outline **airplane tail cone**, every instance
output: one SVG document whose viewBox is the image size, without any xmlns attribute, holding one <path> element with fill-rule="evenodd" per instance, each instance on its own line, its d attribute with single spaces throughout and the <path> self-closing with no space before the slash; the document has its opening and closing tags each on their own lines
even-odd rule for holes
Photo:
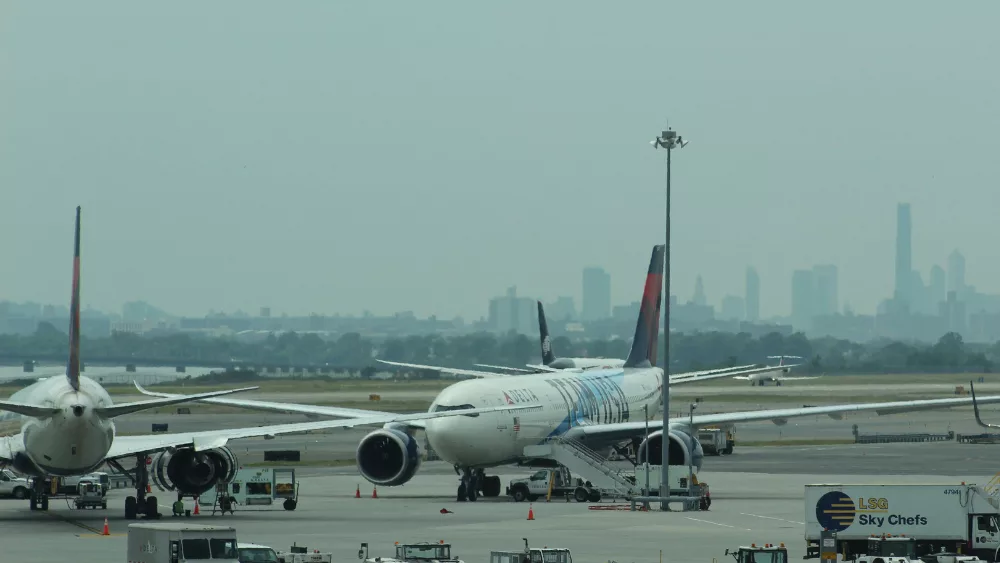
<svg viewBox="0 0 1000 563">
<path fill-rule="evenodd" d="M 373 489 L 372 497 L 373 499 L 377 499 L 378 498 L 377 491 L 377 487 L 376 485 Z"/>
<path fill-rule="evenodd" d="M 355 498 L 361 498 L 360 491 L 360 487 L 358 484 L 356 491 Z"/>
<path fill-rule="evenodd" d="M 109 523 L 107 517 L 106 517 L 104 521 L 103 529 L 102 531 L 102 535 L 106 536 L 110 536 L 109 529 Z"/>
<path fill-rule="evenodd" d="M 527 520 L 531 521 L 535 519 L 534 516 L 533 509 L 531 505 L 529 505 L 529 509 L 527 517 Z"/>
<path fill-rule="evenodd" d="M 194 511 L 193 513 L 194 515 L 198 515 L 200 514 L 199 503 L 197 499 L 196 498 Z"/>
</svg>

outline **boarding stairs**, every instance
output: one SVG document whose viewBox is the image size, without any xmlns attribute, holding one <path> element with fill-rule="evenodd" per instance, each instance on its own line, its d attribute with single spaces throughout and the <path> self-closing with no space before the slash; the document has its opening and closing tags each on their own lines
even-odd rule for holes
<svg viewBox="0 0 1000 563">
<path fill-rule="evenodd" d="M 983 491 L 987 494 L 994 497 L 1000 497 L 1000 472 L 997 472 L 991 479 L 983 488 Z"/>
<path fill-rule="evenodd" d="M 551 459 L 565 467 L 573 474 L 589 482 L 606 496 L 627 498 L 637 494 L 634 481 L 612 466 L 602 456 L 579 441 L 565 437 L 554 437 L 541 444 L 524 448 L 524 457 Z"/>
</svg>

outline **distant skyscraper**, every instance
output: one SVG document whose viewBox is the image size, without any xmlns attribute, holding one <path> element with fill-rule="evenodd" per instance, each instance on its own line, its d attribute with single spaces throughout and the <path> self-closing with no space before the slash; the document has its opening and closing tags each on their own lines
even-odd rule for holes
<svg viewBox="0 0 1000 563">
<path fill-rule="evenodd" d="M 814 306 L 814 315 L 832 315 L 837 313 L 839 308 L 838 285 L 838 271 L 836 265 L 818 265 L 813 268 L 816 287 L 816 298 Z"/>
<path fill-rule="evenodd" d="M 910 288 L 912 265 L 911 240 L 911 224 L 910 203 L 899 203 L 897 209 L 897 224 L 895 270 L 895 290 L 894 297 L 906 303 L 910 303 L 912 299 Z"/>
<path fill-rule="evenodd" d="M 930 302 L 932 311 L 937 310 L 938 304 L 945 300 L 947 288 L 945 270 L 938 265 L 934 265 L 931 269 L 928 289 Z"/>
<path fill-rule="evenodd" d="M 611 308 L 610 275 L 601 268 L 591 267 L 583 269 L 583 297 L 582 320 L 591 321 L 609 318 L 611 314 Z"/>
<path fill-rule="evenodd" d="M 760 286 L 759 277 L 754 267 L 748 267 L 746 273 L 745 304 L 745 319 L 751 322 L 755 322 L 759 320 L 760 316 L 759 297 L 760 299 Z"/>
<path fill-rule="evenodd" d="M 490 301 L 489 308 L 489 322 L 494 330 L 503 333 L 513 331 L 523 334 L 538 334 L 537 311 L 535 300 L 528 298 L 518 297 L 516 291 L 516 285 L 507 289 L 505 296 L 495 298 Z"/>
<path fill-rule="evenodd" d="M 553 302 L 545 305 L 545 313 L 548 319 L 554 322 L 561 321 L 570 321 L 575 320 L 577 316 L 574 301 L 572 297 L 564 296 L 560 296 Z"/>
<path fill-rule="evenodd" d="M 705 294 L 703 285 L 703 281 L 701 275 L 698 275 L 696 279 L 694 293 L 692 301 L 694 304 L 704 306 L 707 304 L 707 300 Z"/>
<path fill-rule="evenodd" d="M 812 319 L 815 314 L 815 305 L 817 301 L 815 272 L 808 270 L 795 270 L 792 275 L 792 286 L 791 290 L 792 304 L 792 319 L 795 330 L 804 331 L 810 328 Z"/>
<path fill-rule="evenodd" d="M 745 315 L 745 309 L 744 298 L 737 296 L 728 295 L 723 298 L 721 305 L 721 316 L 722 320 L 742 320 Z"/>
<path fill-rule="evenodd" d="M 955 292 L 957 299 L 961 300 L 965 286 L 965 271 L 966 265 L 964 256 L 958 250 L 954 250 L 948 257 L 947 288 L 947 293 Z"/>
</svg>

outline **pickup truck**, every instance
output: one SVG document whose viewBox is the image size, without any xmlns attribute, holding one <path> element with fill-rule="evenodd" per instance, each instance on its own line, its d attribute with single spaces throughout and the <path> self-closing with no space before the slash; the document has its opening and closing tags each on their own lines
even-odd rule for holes
<svg viewBox="0 0 1000 563">
<path fill-rule="evenodd" d="M 527 478 L 513 479 L 507 489 L 507 495 L 513 498 L 515 502 L 533 501 L 541 497 L 547 497 L 551 491 L 553 497 L 573 496 L 578 502 L 599 502 L 601 498 L 601 491 L 591 486 L 590 483 L 578 478 L 574 479 L 569 471 L 564 466 L 552 469 L 544 469 L 538 471 Z"/>
<path fill-rule="evenodd" d="M 9 496 L 18 499 L 24 499 L 28 497 L 31 489 L 30 481 L 26 478 L 20 477 L 9 470 L 5 469 L 0 472 L 0 495 L 5 496 Z"/>
</svg>

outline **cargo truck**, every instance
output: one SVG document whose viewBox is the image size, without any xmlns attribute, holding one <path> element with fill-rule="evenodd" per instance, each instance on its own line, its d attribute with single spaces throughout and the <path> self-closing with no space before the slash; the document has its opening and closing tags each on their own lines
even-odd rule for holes
<svg viewBox="0 0 1000 563">
<path fill-rule="evenodd" d="M 131 563 L 191 563 L 197 561 L 210 560 L 214 563 L 240 563 L 235 529 L 231 527 L 180 523 L 136 523 L 129 525 L 127 537 L 127 560 Z"/>
<path fill-rule="evenodd" d="M 805 486 L 805 521 L 806 559 L 819 557 L 820 533 L 825 529 L 837 533 L 837 550 L 847 560 L 867 552 L 869 539 L 875 536 L 902 536 L 915 539 L 916 556 L 927 555 L 944 551 L 977 556 L 987 561 L 997 561 L 1000 544 L 1000 501 L 986 493 L 979 486 L 963 484 L 957 485 L 894 484 L 872 485 L 846 485 L 818 484 Z"/>
</svg>

